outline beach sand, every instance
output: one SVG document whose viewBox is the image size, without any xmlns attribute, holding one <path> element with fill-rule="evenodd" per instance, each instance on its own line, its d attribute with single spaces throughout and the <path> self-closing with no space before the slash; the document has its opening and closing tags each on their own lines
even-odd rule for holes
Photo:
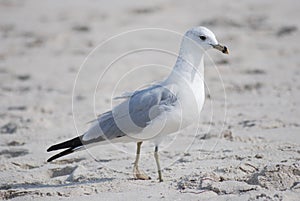
<svg viewBox="0 0 300 201">
<path fill-rule="evenodd" d="M 299 200 L 300 190 L 300 93 L 299 1 L 185 1 L 176 0 L 140 2 L 134 1 L 89 1 L 69 0 L 65 1 L 1 0 L 0 5 L 0 128 L 0 199 L 27 200 L 225 200 Z M 84 132 L 90 126 L 86 122 L 94 119 L 95 115 L 107 111 L 117 102 L 112 100 L 113 96 L 143 87 L 143 83 L 151 83 L 168 75 L 175 60 L 174 55 L 152 50 L 133 53 L 119 60 L 105 71 L 110 63 L 125 52 L 139 48 L 157 48 L 177 53 L 180 42 L 179 35 L 162 30 L 137 31 L 122 35 L 104 44 L 82 65 L 90 52 L 108 38 L 127 31 L 145 28 L 161 28 L 175 31 L 182 34 L 191 27 L 204 25 L 215 33 L 220 43 L 228 46 L 230 54 L 224 55 L 211 49 L 206 59 L 205 79 L 207 97 L 199 122 L 164 141 L 160 153 L 164 182 L 158 183 L 152 143 L 143 143 L 140 167 L 153 178 L 148 181 L 135 180 L 132 175 L 135 147 L 135 143 L 119 144 L 114 146 L 109 144 L 86 151 L 78 152 L 50 163 L 45 162 L 52 154 L 45 151 L 50 145 L 72 138 Z"/>
</svg>

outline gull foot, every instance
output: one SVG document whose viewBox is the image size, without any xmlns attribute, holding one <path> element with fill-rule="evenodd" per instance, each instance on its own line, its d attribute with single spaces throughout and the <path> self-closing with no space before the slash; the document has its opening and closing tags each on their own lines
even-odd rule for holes
<svg viewBox="0 0 300 201">
<path fill-rule="evenodd" d="M 136 167 L 134 167 L 134 171 L 133 175 L 134 173 L 134 178 L 140 180 L 149 180 L 152 178 L 150 177 L 142 171 L 141 171 Z"/>
</svg>

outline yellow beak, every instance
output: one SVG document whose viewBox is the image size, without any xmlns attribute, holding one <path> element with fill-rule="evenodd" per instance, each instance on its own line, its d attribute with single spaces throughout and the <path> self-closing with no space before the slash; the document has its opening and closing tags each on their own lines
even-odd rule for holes
<svg viewBox="0 0 300 201">
<path fill-rule="evenodd" d="M 220 51 L 225 54 L 229 54 L 228 48 L 225 46 L 218 44 L 216 45 L 212 45 L 213 47 L 214 48 Z"/>
</svg>

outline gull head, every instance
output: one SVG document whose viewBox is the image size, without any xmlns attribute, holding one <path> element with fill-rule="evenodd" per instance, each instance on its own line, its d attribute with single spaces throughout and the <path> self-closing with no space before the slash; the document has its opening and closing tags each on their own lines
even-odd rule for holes
<svg viewBox="0 0 300 201">
<path fill-rule="evenodd" d="M 187 38 L 193 41 L 197 44 L 201 46 L 204 50 L 206 50 L 214 48 L 220 51 L 225 54 L 228 54 L 229 52 L 227 47 L 220 44 L 218 42 L 213 32 L 209 30 L 209 29 L 205 27 L 199 26 L 200 27 L 196 27 L 192 28 L 185 33 L 185 38 Z"/>
</svg>

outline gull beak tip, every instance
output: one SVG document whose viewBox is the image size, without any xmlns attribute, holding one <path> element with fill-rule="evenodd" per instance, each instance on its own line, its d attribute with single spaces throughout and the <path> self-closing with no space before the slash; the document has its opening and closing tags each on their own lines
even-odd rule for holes
<svg viewBox="0 0 300 201">
<path fill-rule="evenodd" d="M 214 46 L 212 47 L 220 51 L 225 54 L 229 54 L 229 51 L 227 47 L 219 44 L 215 45 L 211 45 Z"/>
<path fill-rule="evenodd" d="M 224 45 L 222 52 L 223 53 L 225 54 L 229 54 L 229 51 L 227 47 L 225 46 Z"/>
</svg>

